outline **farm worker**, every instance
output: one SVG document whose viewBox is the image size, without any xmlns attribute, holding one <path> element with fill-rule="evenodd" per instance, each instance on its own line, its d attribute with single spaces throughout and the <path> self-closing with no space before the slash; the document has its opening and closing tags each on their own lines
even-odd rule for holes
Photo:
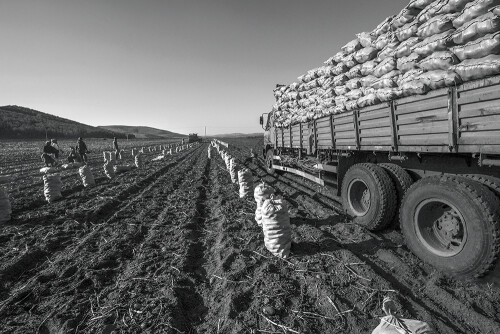
<svg viewBox="0 0 500 334">
<path fill-rule="evenodd" d="M 113 142 L 113 147 L 115 151 L 116 155 L 117 160 L 118 159 L 121 159 L 120 155 L 120 151 L 118 146 L 117 139 L 115 136 Z"/>
<path fill-rule="evenodd" d="M 71 163 L 77 162 L 81 162 L 81 158 L 80 157 L 78 153 L 77 155 L 75 148 L 73 147 L 71 147 L 71 151 L 67 158 L 68 162 Z"/>
<path fill-rule="evenodd" d="M 84 163 L 87 163 L 87 153 L 91 153 L 88 150 L 86 145 L 81 137 L 79 137 L 77 143 L 76 147 L 79 154 L 81 158 Z"/>
<path fill-rule="evenodd" d="M 47 167 L 56 165 L 56 161 L 55 160 L 50 154 L 58 155 L 58 150 L 52 146 L 50 141 L 46 141 L 45 145 L 43 148 L 43 153 L 41 157 L 43 162 L 45 163 Z"/>
<path fill-rule="evenodd" d="M 55 154 L 55 158 L 58 159 L 59 157 L 59 152 L 64 153 L 62 149 L 59 148 L 57 141 L 57 139 L 51 139 L 51 146 L 55 148 L 58 151 Z"/>
</svg>

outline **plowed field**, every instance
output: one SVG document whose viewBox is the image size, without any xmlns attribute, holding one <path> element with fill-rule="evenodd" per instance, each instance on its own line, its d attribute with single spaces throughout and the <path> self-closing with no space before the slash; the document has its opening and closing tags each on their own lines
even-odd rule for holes
<svg viewBox="0 0 500 334">
<path fill-rule="evenodd" d="M 213 148 L 211 160 L 207 156 L 207 143 L 154 162 L 148 161 L 143 169 L 134 169 L 108 181 L 103 175 L 101 162 L 91 162 L 97 184 L 94 188 L 84 189 L 75 171 L 63 174 L 63 199 L 51 204 L 45 202 L 39 175 L 21 188 L 13 182 L 7 185 L 13 208 L 13 220 L 0 226 L 0 333 L 368 333 L 380 323 L 382 298 L 387 295 L 394 298 L 403 317 L 427 321 L 439 333 L 500 333 L 500 292 L 498 271 L 479 281 L 462 281 L 446 277 L 423 263 L 406 248 L 400 232 L 396 229 L 375 234 L 351 223 L 329 193 L 297 177 L 286 175 L 268 175 L 260 158 L 250 158 L 250 149 L 260 153 L 261 138 L 229 139 L 229 152 L 252 171 L 255 182 L 263 181 L 275 188 L 288 204 L 293 234 L 292 256 L 286 260 L 275 258 L 264 247 L 262 232 L 254 220 L 255 202 L 251 199 L 239 199 L 237 185 L 232 183 L 223 161 Z M 156 155 L 147 153 L 148 160 Z"/>
</svg>

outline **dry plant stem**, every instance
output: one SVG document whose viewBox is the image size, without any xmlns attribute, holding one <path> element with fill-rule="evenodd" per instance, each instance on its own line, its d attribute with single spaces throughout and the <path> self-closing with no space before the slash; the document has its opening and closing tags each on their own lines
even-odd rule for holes
<svg viewBox="0 0 500 334">
<path fill-rule="evenodd" d="M 261 313 L 261 316 L 265 319 L 270 323 L 273 325 L 277 326 L 283 330 L 286 331 L 299 334 L 300 332 L 294 330 L 290 328 L 283 325 L 281 325 L 269 319 Z"/>
</svg>

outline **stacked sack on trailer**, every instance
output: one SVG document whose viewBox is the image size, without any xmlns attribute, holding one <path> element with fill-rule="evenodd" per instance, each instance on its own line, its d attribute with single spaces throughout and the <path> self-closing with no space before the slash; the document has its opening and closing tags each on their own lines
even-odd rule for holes
<svg viewBox="0 0 500 334">
<path fill-rule="evenodd" d="M 298 81 L 288 85 L 278 85 L 274 91 L 276 103 L 273 107 L 276 126 L 283 127 L 312 120 L 327 115 L 349 111 L 411 95 L 425 94 L 431 90 L 457 85 L 465 81 L 483 78 L 500 73 L 500 0 L 412 0 L 399 14 L 387 18 L 372 31 L 358 34 L 357 38 L 343 46 L 337 54 L 325 61 L 325 65 L 311 70 L 298 77 Z"/>
</svg>

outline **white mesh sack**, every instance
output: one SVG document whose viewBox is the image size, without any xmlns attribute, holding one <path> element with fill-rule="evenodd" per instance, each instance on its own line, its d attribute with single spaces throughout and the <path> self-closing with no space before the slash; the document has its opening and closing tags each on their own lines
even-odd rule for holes
<svg viewBox="0 0 500 334">
<path fill-rule="evenodd" d="M 240 198 L 246 198 L 250 196 L 253 189 L 253 176 L 250 170 L 246 168 L 242 168 L 242 169 L 238 171 L 239 193 Z"/>
<path fill-rule="evenodd" d="M 141 168 L 143 168 L 143 161 L 142 154 L 137 154 L 134 158 L 135 166 L 140 169 Z"/>
<path fill-rule="evenodd" d="M 262 206 L 261 210 L 262 214 L 262 225 L 264 236 L 264 242 L 267 249 L 274 255 L 278 257 L 285 258 L 289 255 L 291 243 L 291 231 L 290 220 L 286 203 L 281 199 L 278 198 L 274 199 L 273 198 L 265 201 Z"/>
<path fill-rule="evenodd" d="M 103 166 L 104 172 L 105 174 L 108 179 L 112 179 L 115 175 L 113 165 L 109 162 L 105 162 Z"/>
<path fill-rule="evenodd" d="M 257 185 L 254 190 L 254 198 L 257 204 L 257 206 L 255 214 L 255 219 L 259 226 L 260 225 L 261 225 L 262 214 L 261 213 L 261 208 L 265 200 L 270 199 L 271 197 L 275 192 L 273 188 L 264 183 L 260 183 L 262 184 Z"/>
<path fill-rule="evenodd" d="M 6 222 L 10 220 L 11 218 L 12 211 L 11 209 L 11 205 L 7 193 L 3 187 L 0 187 L 0 223 Z"/>
<path fill-rule="evenodd" d="M 81 177 L 84 187 L 90 187 L 95 186 L 95 181 L 91 170 L 89 166 L 87 165 L 80 168 L 79 169 L 79 173 Z"/>
<path fill-rule="evenodd" d="M 43 176 L 44 186 L 44 194 L 46 199 L 48 203 L 51 203 L 61 198 L 63 198 L 62 197 L 61 191 L 62 185 L 61 179 L 59 174 L 47 174 Z"/>
<path fill-rule="evenodd" d="M 230 161 L 230 166 L 229 170 L 231 178 L 232 183 L 237 183 L 238 181 L 238 165 L 235 158 L 232 158 L 228 161 Z"/>
</svg>

